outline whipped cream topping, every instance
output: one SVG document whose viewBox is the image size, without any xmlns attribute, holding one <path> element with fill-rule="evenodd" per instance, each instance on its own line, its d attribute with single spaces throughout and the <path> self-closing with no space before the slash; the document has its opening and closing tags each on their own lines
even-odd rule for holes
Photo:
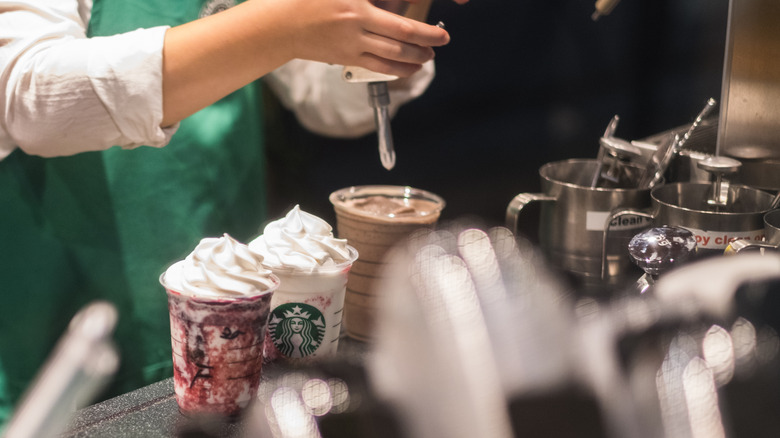
<svg viewBox="0 0 780 438">
<path fill-rule="evenodd" d="M 237 241 L 227 234 L 217 238 L 204 238 L 185 259 L 174 264 L 165 273 L 165 286 L 186 295 L 197 297 L 246 297 L 261 294 L 275 287 L 277 281 L 271 277 L 272 272 L 263 266 L 263 256 L 251 250 L 248 246 Z"/>
<path fill-rule="evenodd" d="M 332 228 L 325 220 L 304 211 L 297 204 L 285 217 L 269 223 L 264 229 L 263 234 L 249 243 L 249 248 L 265 257 L 263 264 L 273 269 L 287 269 L 305 271 L 309 272 L 321 268 L 325 268 L 338 265 L 354 259 L 356 252 L 347 245 L 346 239 L 338 239 L 334 237 Z"/>
</svg>

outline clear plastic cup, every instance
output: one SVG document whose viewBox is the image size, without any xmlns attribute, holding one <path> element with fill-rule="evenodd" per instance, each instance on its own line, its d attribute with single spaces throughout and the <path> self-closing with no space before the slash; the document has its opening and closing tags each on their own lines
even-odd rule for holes
<svg viewBox="0 0 780 438">
<path fill-rule="evenodd" d="M 336 225 L 338 237 L 346 240 L 360 252 L 360 259 L 355 262 L 350 272 L 346 290 L 344 323 L 346 334 L 352 338 L 369 342 L 373 336 L 373 328 L 377 310 L 377 286 L 382 277 L 385 265 L 385 256 L 391 247 L 403 241 L 413 232 L 422 228 L 434 228 L 446 203 L 440 196 L 427 191 L 406 186 L 369 185 L 348 187 L 331 193 L 329 198 L 334 207 L 336 215 Z M 373 199 L 381 202 L 372 204 Z"/>
<path fill-rule="evenodd" d="M 319 268 L 312 271 L 304 271 L 292 269 L 270 269 L 280 279 L 281 285 L 275 292 L 271 302 L 271 312 L 266 338 L 265 353 L 267 362 L 281 360 L 301 362 L 330 356 L 336 353 L 341 330 L 346 285 L 349 271 L 358 257 L 358 250 L 348 245 L 350 256 L 348 261 L 331 267 Z"/>
<path fill-rule="evenodd" d="M 169 308 L 173 358 L 175 398 L 182 413 L 189 416 L 207 414 L 236 418 L 254 400 L 259 386 L 263 361 L 263 347 L 272 297 L 279 286 L 279 280 L 272 276 L 274 286 L 261 294 L 248 297 L 224 298 L 206 298 L 186 296 L 166 285 L 164 273 L 159 280 L 167 292 Z"/>
</svg>

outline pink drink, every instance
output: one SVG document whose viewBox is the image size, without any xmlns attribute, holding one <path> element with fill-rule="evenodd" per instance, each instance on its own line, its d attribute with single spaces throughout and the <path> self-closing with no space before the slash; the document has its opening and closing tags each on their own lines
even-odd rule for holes
<svg viewBox="0 0 780 438">
<path fill-rule="evenodd" d="M 181 412 L 186 415 L 207 414 L 235 417 L 255 399 L 260 380 L 263 358 L 263 343 L 266 331 L 271 298 L 279 283 L 278 279 L 273 278 L 274 286 L 261 294 L 247 297 L 218 297 L 210 298 L 186 296 L 166 286 L 164 273 L 160 281 L 166 288 L 168 297 L 174 370 L 175 396 Z"/>
</svg>

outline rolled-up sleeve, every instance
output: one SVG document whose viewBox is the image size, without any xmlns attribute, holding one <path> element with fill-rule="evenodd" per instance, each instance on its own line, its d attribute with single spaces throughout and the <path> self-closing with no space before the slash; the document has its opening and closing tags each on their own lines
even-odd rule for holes
<svg viewBox="0 0 780 438">
<path fill-rule="evenodd" d="M 45 156 L 69 155 L 85 151 L 102 150 L 115 146 L 131 148 L 143 145 L 161 147 L 169 142 L 178 125 L 164 129 L 160 127 L 162 119 L 162 49 L 166 27 L 143 29 L 107 37 L 86 38 L 84 24 L 77 12 L 77 2 L 33 2 L 21 8 L 18 1 L 0 5 L 0 48 L 0 160 L 18 147 L 30 154 Z"/>
</svg>

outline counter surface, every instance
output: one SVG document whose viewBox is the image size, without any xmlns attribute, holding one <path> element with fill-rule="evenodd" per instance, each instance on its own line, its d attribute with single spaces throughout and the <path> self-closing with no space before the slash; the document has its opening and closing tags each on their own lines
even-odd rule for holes
<svg viewBox="0 0 780 438">
<path fill-rule="evenodd" d="M 75 413 L 62 436 L 83 438 L 90 437 L 139 437 L 152 438 L 194 436 L 201 437 L 224 437 L 228 438 L 241 436 L 244 429 L 241 422 L 211 422 L 207 423 L 186 417 L 179 412 L 174 393 L 173 377 L 165 380 L 84 408 Z M 363 363 L 369 349 L 367 344 L 343 336 L 340 340 L 337 355 L 339 359 Z"/>
<path fill-rule="evenodd" d="M 240 436 L 241 423 L 228 423 L 215 426 L 218 430 L 204 431 L 203 427 L 180 413 L 174 397 L 173 379 L 171 378 L 77 411 L 62 437 L 146 437 L 150 438 L 186 436 L 188 431 L 199 432 L 198 436 L 222 436 L 229 437 Z"/>
</svg>

